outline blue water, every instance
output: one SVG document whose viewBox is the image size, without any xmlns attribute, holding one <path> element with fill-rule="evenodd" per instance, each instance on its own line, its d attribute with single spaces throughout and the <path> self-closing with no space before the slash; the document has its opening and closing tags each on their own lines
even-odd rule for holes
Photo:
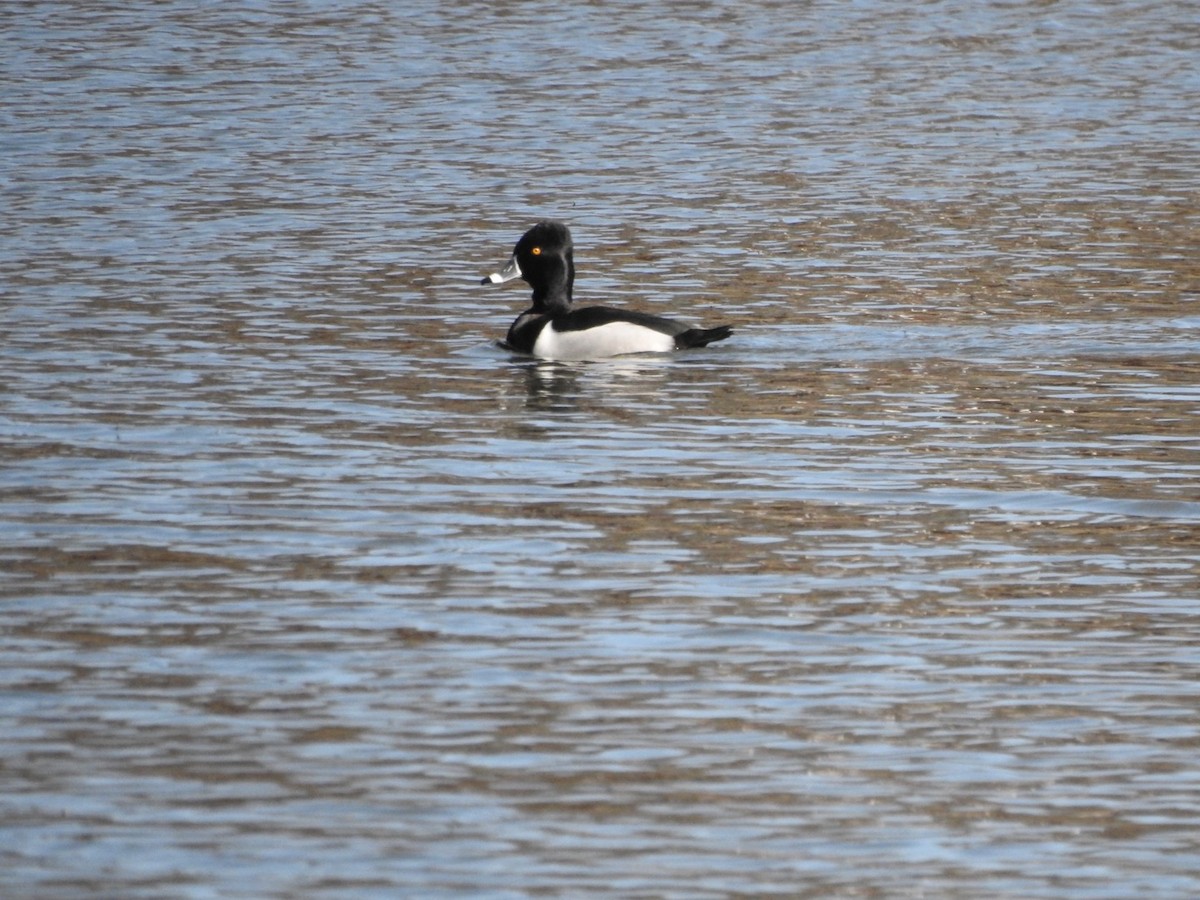
<svg viewBox="0 0 1200 900">
<path fill-rule="evenodd" d="M 1190 4 L 790 4 L 726 4 L 32 4 L 0 17 L 0 235 L 0 893 L 7 897 L 1191 897 L 1200 892 L 1200 613 L 1200 298 L 1196 28 Z M 730 342 L 686 354 L 568 365 L 515 358 L 496 344 L 527 299 L 525 286 L 479 287 L 534 219 L 564 217 L 575 232 L 579 298 L 737 328 Z"/>
</svg>

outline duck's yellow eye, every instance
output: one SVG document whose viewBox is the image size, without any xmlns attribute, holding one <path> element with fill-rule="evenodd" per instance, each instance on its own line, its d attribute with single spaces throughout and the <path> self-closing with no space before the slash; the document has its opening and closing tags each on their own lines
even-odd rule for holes
<svg viewBox="0 0 1200 900">
<path fill-rule="evenodd" d="M 542 247 L 538 246 L 531 249 L 531 254 L 535 256 L 540 255 L 542 251 Z"/>
</svg>

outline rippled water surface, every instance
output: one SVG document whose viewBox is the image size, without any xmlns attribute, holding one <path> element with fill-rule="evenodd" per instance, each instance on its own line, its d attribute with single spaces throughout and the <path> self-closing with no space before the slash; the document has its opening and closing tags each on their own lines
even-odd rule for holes
<svg viewBox="0 0 1200 900">
<path fill-rule="evenodd" d="M 1200 24 L 1187 2 L 834 3 L 414 2 L 404 3 L 27 3 L 0 11 L 0 517 L 0 893 L 7 897 L 1197 897 L 1200 881 Z M 495 344 L 527 298 L 525 287 L 479 287 L 530 222 L 551 215 L 572 224 L 582 298 L 737 327 L 732 341 L 688 354 L 564 366 L 514 357 Z"/>
</svg>

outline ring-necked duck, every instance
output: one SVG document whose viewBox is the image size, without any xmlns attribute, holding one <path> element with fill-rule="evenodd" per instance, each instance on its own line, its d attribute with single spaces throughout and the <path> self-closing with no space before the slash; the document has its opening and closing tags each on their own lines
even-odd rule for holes
<svg viewBox="0 0 1200 900">
<path fill-rule="evenodd" d="M 556 221 L 543 221 L 532 227 L 517 243 L 509 261 L 501 270 L 482 279 L 482 284 L 500 284 L 521 276 L 532 288 L 532 306 L 518 317 L 509 329 L 506 342 L 511 349 L 542 358 L 560 360 L 587 360 L 634 353 L 663 352 L 701 346 L 730 337 L 733 328 L 725 325 L 712 328 L 692 328 L 678 321 L 638 312 L 604 307 L 572 308 L 572 289 L 575 275 L 572 238 L 566 225 Z"/>
</svg>

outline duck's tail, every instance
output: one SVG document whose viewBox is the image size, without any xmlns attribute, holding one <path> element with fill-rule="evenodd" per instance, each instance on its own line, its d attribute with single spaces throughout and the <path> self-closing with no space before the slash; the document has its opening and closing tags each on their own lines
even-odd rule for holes
<svg viewBox="0 0 1200 900">
<path fill-rule="evenodd" d="M 733 332 L 732 326 L 724 325 L 712 328 L 695 328 L 686 330 L 675 336 L 675 349 L 683 349 L 706 346 L 711 343 L 723 340 L 731 336 Z"/>
</svg>

